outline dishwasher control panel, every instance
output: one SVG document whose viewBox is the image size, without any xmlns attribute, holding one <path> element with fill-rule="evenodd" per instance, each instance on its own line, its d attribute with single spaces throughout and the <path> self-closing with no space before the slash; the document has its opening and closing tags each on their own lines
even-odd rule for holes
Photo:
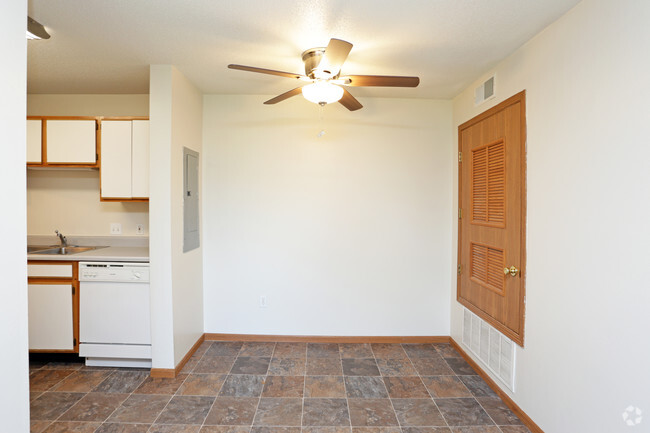
<svg viewBox="0 0 650 433">
<path fill-rule="evenodd" d="M 149 282 L 149 263 L 119 262 L 80 262 L 79 267 L 79 281 L 113 281 L 136 282 Z"/>
</svg>

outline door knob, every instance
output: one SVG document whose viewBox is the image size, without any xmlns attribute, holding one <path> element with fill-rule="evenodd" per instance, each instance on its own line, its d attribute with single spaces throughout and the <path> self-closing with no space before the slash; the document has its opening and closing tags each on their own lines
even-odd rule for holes
<svg viewBox="0 0 650 433">
<path fill-rule="evenodd" d="M 504 274 L 507 276 L 509 274 L 514 277 L 519 273 L 519 269 L 514 266 L 514 265 L 509 268 L 504 268 Z"/>
</svg>

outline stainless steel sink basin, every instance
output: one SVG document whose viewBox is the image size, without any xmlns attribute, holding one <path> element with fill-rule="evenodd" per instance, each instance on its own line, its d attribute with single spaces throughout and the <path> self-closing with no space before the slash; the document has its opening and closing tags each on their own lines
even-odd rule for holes
<svg viewBox="0 0 650 433">
<path fill-rule="evenodd" d="M 102 248 L 106 248 L 103 246 L 99 246 L 83 247 L 79 246 L 57 247 L 46 247 L 39 249 L 35 249 L 36 247 L 28 247 L 28 253 L 40 255 L 40 254 L 47 255 L 69 255 L 83 252 Z"/>
<path fill-rule="evenodd" d="M 27 248 L 27 252 L 28 254 L 37 252 L 38 251 L 45 250 L 55 248 L 57 247 L 54 245 L 46 246 L 28 245 Z"/>
</svg>

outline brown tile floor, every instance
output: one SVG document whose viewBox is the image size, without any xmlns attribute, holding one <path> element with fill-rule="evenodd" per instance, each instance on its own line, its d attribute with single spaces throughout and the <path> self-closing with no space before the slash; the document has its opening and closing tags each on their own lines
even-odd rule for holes
<svg viewBox="0 0 650 433">
<path fill-rule="evenodd" d="M 32 433 L 81 432 L 232 433 L 523 433 L 530 432 L 451 346 L 444 344 L 348 344 L 205 342 L 194 355 L 178 377 L 173 379 L 152 379 L 146 370 L 94 368 L 77 363 L 33 361 L 30 366 Z"/>
</svg>

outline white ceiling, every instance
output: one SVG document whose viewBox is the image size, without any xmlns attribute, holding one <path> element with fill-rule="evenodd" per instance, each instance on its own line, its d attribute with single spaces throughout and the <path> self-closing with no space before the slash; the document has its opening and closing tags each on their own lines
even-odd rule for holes
<svg viewBox="0 0 650 433">
<path fill-rule="evenodd" d="M 205 93 L 224 94 L 279 94 L 296 86 L 289 79 L 226 69 L 229 62 L 299 73 L 305 72 L 299 55 L 308 48 L 326 45 L 332 36 L 355 44 L 341 73 L 377 75 L 415 75 L 421 78 L 420 87 L 413 89 L 353 88 L 354 96 L 374 96 L 428 98 L 452 98 L 478 77 L 576 4 L 578 0 L 391 0 L 121 0 L 29 0 L 29 15 L 44 25 L 52 37 L 48 40 L 28 41 L 28 93 L 148 93 L 149 64 L 173 64 Z"/>
</svg>

